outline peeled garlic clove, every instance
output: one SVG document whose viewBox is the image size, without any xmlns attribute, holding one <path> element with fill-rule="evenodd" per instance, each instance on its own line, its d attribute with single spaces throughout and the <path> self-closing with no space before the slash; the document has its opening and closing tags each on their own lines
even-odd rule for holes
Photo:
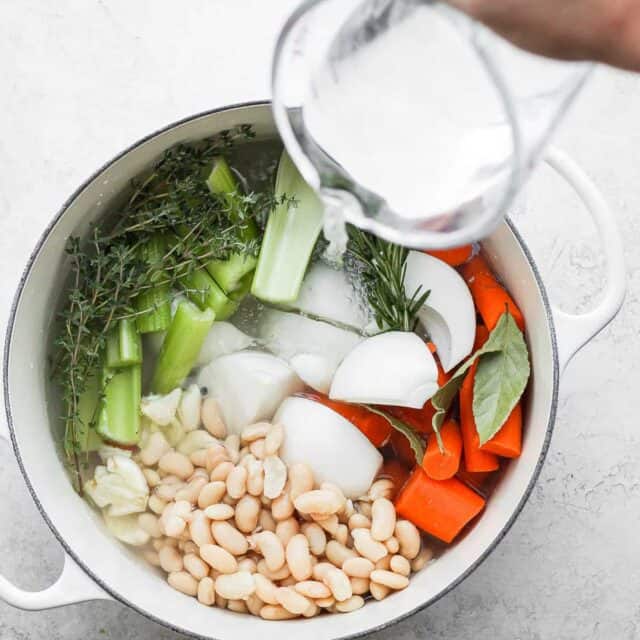
<svg viewBox="0 0 640 640">
<path fill-rule="evenodd" d="M 182 392 L 178 387 L 165 396 L 158 395 L 151 395 L 142 399 L 141 406 L 141 410 L 142 414 L 148 417 L 155 423 L 161 426 L 167 426 L 175 418 Z"/>
</svg>

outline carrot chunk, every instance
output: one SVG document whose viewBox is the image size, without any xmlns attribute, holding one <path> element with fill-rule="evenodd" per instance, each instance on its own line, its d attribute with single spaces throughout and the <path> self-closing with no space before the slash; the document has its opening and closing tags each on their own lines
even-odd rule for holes
<svg viewBox="0 0 640 640">
<path fill-rule="evenodd" d="M 510 312 L 519 328 L 524 332 L 524 318 L 519 308 L 503 286 L 499 284 L 483 257 L 478 254 L 461 267 L 461 272 L 469 287 L 476 307 L 489 331 L 493 329 L 506 309 Z"/>
<path fill-rule="evenodd" d="M 481 446 L 481 450 L 506 458 L 516 458 L 520 456 L 522 443 L 522 413 L 521 404 L 518 403 L 501 428 L 491 439 Z"/>
<path fill-rule="evenodd" d="M 426 451 L 422 462 L 422 466 L 428 476 L 433 479 L 438 480 L 443 480 L 451 478 L 457 473 L 459 468 L 462 449 L 462 438 L 458 424 L 453 420 L 449 420 L 441 426 L 440 433 L 444 451 L 440 451 L 437 439 L 435 434 L 429 437 Z"/>
<path fill-rule="evenodd" d="M 453 267 L 459 266 L 466 262 L 472 256 L 473 250 L 473 245 L 464 245 L 464 246 L 441 250 L 432 250 L 426 251 L 427 254 L 439 259 Z"/>
<path fill-rule="evenodd" d="M 496 470 L 499 466 L 498 458 L 492 453 L 482 450 L 480 446 L 473 411 L 473 392 L 474 380 L 477 363 L 474 363 L 464 380 L 460 390 L 460 420 L 463 443 L 465 467 L 468 472 L 483 472 Z"/>
<path fill-rule="evenodd" d="M 483 510 L 486 501 L 471 489 L 455 478 L 440 481 L 429 478 L 422 468 L 417 467 L 414 471 L 395 501 L 396 510 L 399 515 L 409 520 L 419 528 L 449 544 L 471 520 Z"/>
</svg>

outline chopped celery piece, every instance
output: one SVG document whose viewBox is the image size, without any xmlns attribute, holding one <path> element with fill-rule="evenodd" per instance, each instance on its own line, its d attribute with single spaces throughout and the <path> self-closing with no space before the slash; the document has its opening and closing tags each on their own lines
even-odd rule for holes
<svg viewBox="0 0 640 640">
<path fill-rule="evenodd" d="M 102 379 L 103 383 L 103 395 L 97 425 L 97 431 L 105 439 L 118 444 L 129 445 L 137 444 L 139 438 L 140 418 L 141 384 L 141 365 L 135 365 L 115 370 L 107 366 L 103 367 Z"/>
<path fill-rule="evenodd" d="M 254 256 L 240 253 L 234 253 L 225 260 L 211 260 L 206 265 L 206 269 L 219 286 L 228 294 L 238 288 L 243 277 L 254 270 L 258 259 Z M 224 157 L 218 157 L 214 162 L 211 172 L 206 182 L 211 192 L 215 194 L 231 194 L 237 190 L 237 182 Z M 250 219 L 240 236 L 245 243 L 256 237 L 257 233 L 255 225 Z M 234 215 L 233 207 L 234 205 L 233 198 L 228 198 L 229 205 L 232 209 L 230 218 L 237 222 L 237 215 Z"/>
<path fill-rule="evenodd" d="M 180 386 L 195 364 L 200 350 L 216 316 L 210 308 L 202 311 L 195 305 L 188 301 L 183 301 L 178 307 L 166 334 L 157 362 L 152 382 L 152 390 L 156 393 L 165 394 Z"/>
<path fill-rule="evenodd" d="M 213 165 L 210 173 L 206 181 L 207 185 L 212 193 L 219 194 L 231 193 L 236 190 L 237 186 L 236 180 L 229 166 L 224 157 L 219 156 L 214 159 Z"/>
<path fill-rule="evenodd" d="M 157 269 L 151 275 L 150 282 L 159 284 L 141 292 L 135 300 L 135 305 L 138 315 L 136 319 L 138 330 L 143 333 L 166 330 L 171 320 L 169 283 L 163 282 L 167 279 L 162 266 L 162 261 L 168 248 L 167 238 L 160 234 L 155 234 L 140 247 L 140 257 L 142 261 L 150 265 L 157 265 Z"/>
<path fill-rule="evenodd" d="M 75 421 L 76 429 L 75 434 L 72 434 L 71 429 L 67 430 L 65 442 L 65 448 L 68 453 L 77 452 L 87 452 L 95 450 L 95 446 L 96 434 L 95 429 L 98 413 L 100 396 L 99 389 L 99 374 L 94 374 L 88 378 L 84 392 L 80 395 L 77 408 L 77 414 L 79 419 Z M 75 444 L 72 438 L 75 435 Z"/>
<path fill-rule="evenodd" d="M 180 278 L 180 282 L 190 300 L 203 310 L 208 309 L 212 310 L 217 320 L 223 320 L 231 316 L 235 311 L 237 307 L 237 303 L 222 290 L 205 269 L 198 269 Z"/>
<path fill-rule="evenodd" d="M 252 294 L 258 298 L 269 302 L 286 303 L 296 300 L 310 257 L 323 224 L 323 205 L 313 190 L 304 180 L 285 151 L 283 151 L 276 176 L 275 194 L 276 198 L 295 198 L 296 202 L 295 206 L 285 202 L 276 207 L 270 214 L 266 228 L 252 285 Z"/>
<path fill-rule="evenodd" d="M 123 319 L 118 322 L 116 326 L 109 334 L 107 338 L 106 355 L 106 365 L 111 368 L 119 368 L 142 363 L 142 346 L 141 337 L 137 330 L 135 321 L 128 319 Z"/>
</svg>

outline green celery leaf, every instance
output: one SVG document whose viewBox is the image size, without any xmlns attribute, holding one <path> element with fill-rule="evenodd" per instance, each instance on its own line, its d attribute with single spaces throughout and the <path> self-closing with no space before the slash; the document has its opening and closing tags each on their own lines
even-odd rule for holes
<svg viewBox="0 0 640 640">
<path fill-rule="evenodd" d="M 363 405 L 370 411 L 386 419 L 392 427 L 406 437 L 416 457 L 418 463 L 419 465 L 424 457 L 425 451 L 424 444 L 420 436 L 408 425 L 385 412 L 368 405 Z"/>
<path fill-rule="evenodd" d="M 503 325 L 500 337 L 501 349 L 497 351 L 486 353 L 481 357 L 475 374 L 473 400 L 473 412 L 480 443 L 482 445 L 492 438 L 501 428 L 518 402 L 526 387 L 530 373 L 530 367 L 527 348 L 523 335 L 510 314 L 506 313 L 500 318 Z"/>
</svg>

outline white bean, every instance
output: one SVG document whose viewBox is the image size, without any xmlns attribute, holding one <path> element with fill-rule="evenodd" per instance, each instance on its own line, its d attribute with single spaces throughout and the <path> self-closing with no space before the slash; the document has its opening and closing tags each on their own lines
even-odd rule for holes
<svg viewBox="0 0 640 640">
<path fill-rule="evenodd" d="M 271 506 L 272 517 L 277 521 L 285 520 L 292 516 L 295 510 L 294 504 L 285 488 L 285 490 L 282 494 L 272 501 Z"/>
<path fill-rule="evenodd" d="M 387 539 L 384 543 L 389 553 L 393 554 L 397 554 L 399 550 L 400 546 L 398 541 L 395 536 L 391 536 L 391 537 Z"/>
<path fill-rule="evenodd" d="M 155 470 L 148 468 L 143 468 L 142 471 L 148 484 L 149 488 L 154 488 L 161 483 L 161 479 L 159 474 Z"/>
<path fill-rule="evenodd" d="M 381 600 L 385 598 L 389 594 L 391 590 L 387 587 L 377 583 L 371 582 L 369 587 L 369 591 L 375 600 Z"/>
<path fill-rule="evenodd" d="M 371 486 L 368 493 L 368 497 L 371 502 L 373 502 L 379 498 L 392 499 L 394 492 L 394 484 L 392 480 L 384 478 L 375 481 Z"/>
<path fill-rule="evenodd" d="M 290 576 L 290 572 L 287 564 L 284 564 L 281 568 L 276 571 L 271 571 L 268 567 L 266 562 L 264 558 L 259 561 L 257 566 L 258 572 L 271 580 L 276 582 L 284 580 Z"/>
<path fill-rule="evenodd" d="M 294 463 L 289 469 L 289 479 L 291 500 L 295 500 L 300 495 L 314 489 L 314 482 L 313 473 L 309 465 L 302 463 Z"/>
<path fill-rule="evenodd" d="M 266 620 L 286 620 L 291 619 L 297 617 L 296 614 L 293 614 L 280 605 L 274 605 L 266 604 L 260 611 L 260 617 Z"/>
<path fill-rule="evenodd" d="M 346 524 L 340 524 L 337 528 L 334 536 L 335 540 L 346 546 L 348 542 L 349 538 L 349 530 Z"/>
<path fill-rule="evenodd" d="M 293 614 L 301 615 L 312 605 L 312 601 L 301 594 L 291 587 L 282 587 L 277 589 L 276 596 L 280 605 Z"/>
<path fill-rule="evenodd" d="M 188 483 L 185 487 L 176 492 L 175 500 L 185 500 L 193 504 L 195 504 L 202 489 L 207 483 L 209 477 L 203 477 L 199 475 L 195 475 Z"/>
<path fill-rule="evenodd" d="M 209 573 L 209 565 L 199 557 L 192 553 L 186 553 L 183 559 L 183 563 L 184 567 L 192 576 L 198 580 L 205 578 Z"/>
<path fill-rule="evenodd" d="M 246 599 L 246 604 L 247 608 L 250 613 L 255 616 L 259 616 L 261 610 L 265 603 L 254 593 Z"/>
<path fill-rule="evenodd" d="M 337 602 L 335 607 L 338 612 L 345 613 L 351 612 L 356 610 L 364 606 L 365 602 L 363 598 L 359 595 L 353 595 L 352 597 L 342 602 Z"/>
<path fill-rule="evenodd" d="M 390 564 L 390 569 L 394 572 L 404 576 L 409 576 L 411 572 L 411 566 L 408 560 L 403 556 L 399 555 L 395 555 L 391 557 Z"/>
<path fill-rule="evenodd" d="M 194 471 L 194 467 L 188 457 L 176 451 L 171 451 L 164 453 L 158 462 L 158 466 L 161 470 L 176 476 L 184 480 L 188 478 Z"/>
<path fill-rule="evenodd" d="M 226 486 L 228 495 L 235 499 L 239 499 L 246 493 L 247 469 L 241 466 L 236 466 L 231 470 L 226 478 Z"/>
<path fill-rule="evenodd" d="M 259 422 L 246 426 L 241 433 L 241 443 L 250 443 L 259 439 L 265 438 L 271 429 L 271 424 L 267 422 Z"/>
<path fill-rule="evenodd" d="M 248 547 L 248 543 L 244 535 L 226 521 L 221 522 L 212 522 L 211 527 L 212 533 L 214 538 L 218 544 L 234 555 L 239 556 L 246 554 Z"/>
<path fill-rule="evenodd" d="M 256 545 L 260 552 L 263 556 L 269 570 L 273 572 L 279 570 L 285 563 L 285 552 L 282 543 L 275 533 L 264 531 L 254 536 Z"/>
<path fill-rule="evenodd" d="M 182 571 L 183 567 L 183 558 L 179 551 L 173 547 L 167 546 L 161 548 L 158 554 L 161 568 L 167 573 L 178 572 Z"/>
<path fill-rule="evenodd" d="M 300 527 L 298 521 L 294 516 L 279 522 L 276 525 L 275 533 L 280 539 L 285 549 L 292 537 L 299 533 Z"/>
<path fill-rule="evenodd" d="M 266 453 L 265 440 L 261 438 L 250 443 L 249 448 L 250 453 L 257 459 L 262 460 L 266 457 Z"/>
<path fill-rule="evenodd" d="M 202 402 L 201 411 L 201 419 L 204 427 L 214 437 L 221 439 L 225 438 L 227 434 L 227 430 L 221 415 L 218 403 L 214 398 L 207 398 Z"/>
<path fill-rule="evenodd" d="M 197 594 L 197 598 L 200 603 L 207 606 L 212 606 L 215 602 L 215 592 L 213 579 L 209 577 L 203 577 L 198 584 Z"/>
<path fill-rule="evenodd" d="M 309 579 L 312 574 L 312 566 L 308 540 L 304 534 L 295 534 L 289 541 L 286 547 L 286 560 L 292 575 L 297 581 L 303 581 Z"/>
<path fill-rule="evenodd" d="M 204 545 L 213 543 L 213 539 L 209 520 L 203 511 L 198 510 L 194 512 L 189 527 L 191 538 L 196 545 L 200 547 Z"/>
<path fill-rule="evenodd" d="M 257 563 L 253 558 L 245 557 L 238 561 L 238 571 L 246 571 L 250 573 L 256 573 L 257 569 Z"/>
<path fill-rule="evenodd" d="M 237 528 L 244 533 L 250 533 L 256 528 L 261 510 L 261 504 L 259 499 L 250 495 L 245 495 L 237 502 L 235 509 L 235 523 Z"/>
<path fill-rule="evenodd" d="M 263 530 L 275 532 L 277 528 L 276 523 L 270 511 L 262 509 L 259 516 L 259 525 Z"/>
<path fill-rule="evenodd" d="M 239 613 L 247 613 L 248 609 L 245 600 L 229 600 L 227 604 L 227 609 L 234 612 Z"/>
<path fill-rule="evenodd" d="M 343 571 L 332 566 L 331 569 L 327 571 L 323 581 L 330 589 L 334 598 L 339 602 L 347 600 L 353 595 L 349 579 Z"/>
<path fill-rule="evenodd" d="M 198 428 L 200 424 L 201 410 L 201 395 L 200 390 L 197 384 L 192 384 L 183 392 L 178 406 L 177 413 L 178 418 L 185 430 L 189 432 Z"/>
<path fill-rule="evenodd" d="M 162 529 L 160 525 L 159 520 L 153 513 L 141 513 L 138 517 L 138 525 L 153 538 L 158 538 L 162 537 Z"/>
<path fill-rule="evenodd" d="M 387 554 L 387 550 L 385 545 L 373 539 L 369 529 L 355 529 L 351 532 L 354 542 L 354 546 L 360 555 L 367 558 L 374 563 L 384 558 Z"/>
<path fill-rule="evenodd" d="M 433 557 L 433 552 L 428 547 L 424 547 L 419 553 L 411 562 L 412 571 L 416 572 L 421 570 Z"/>
<path fill-rule="evenodd" d="M 227 520 L 234 517 L 234 509 L 233 507 L 223 503 L 211 505 L 204 510 L 205 515 L 212 520 L 217 521 L 222 521 Z"/>
<path fill-rule="evenodd" d="M 400 590 L 406 588 L 409 583 L 408 577 L 386 570 L 379 570 L 375 569 L 370 576 L 370 580 L 375 583 L 380 584 L 394 590 Z"/>
<path fill-rule="evenodd" d="M 226 493 L 226 483 L 221 481 L 216 481 L 212 482 L 209 482 L 203 486 L 198 497 L 198 506 L 202 509 L 206 509 L 207 507 L 220 502 Z"/>
<path fill-rule="evenodd" d="M 171 448 L 163 433 L 159 431 L 154 431 L 149 437 L 145 445 L 140 452 L 140 460 L 144 466 L 150 467 L 155 465 L 165 453 L 169 452 Z"/>
<path fill-rule="evenodd" d="M 350 582 L 352 589 L 352 593 L 355 595 L 362 595 L 368 593 L 370 584 L 370 581 L 366 578 L 351 577 Z"/>
<path fill-rule="evenodd" d="M 339 521 L 337 515 L 333 514 L 327 517 L 323 515 L 319 517 L 315 514 L 311 514 L 312 518 L 318 523 L 321 528 L 331 535 L 335 535 L 337 533 L 339 525 Z"/>
<path fill-rule="evenodd" d="M 212 544 L 206 544 L 201 546 L 199 552 L 202 559 L 215 570 L 223 574 L 231 574 L 238 571 L 238 564 L 236 558 L 227 550 L 220 546 Z"/>
<path fill-rule="evenodd" d="M 258 497 L 262 495 L 264 487 L 264 473 L 262 461 L 254 459 L 249 460 L 246 465 L 248 475 L 247 476 L 247 492 L 251 495 Z"/>
<path fill-rule="evenodd" d="M 374 569 L 374 563 L 367 559 L 362 557 L 352 557 L 346 559 L 342 565 L 342 569 L 349 577 L 368 578 Z"/>
<path fill-rule="evenodd" d="M 308 540 L 311 553 L 319 557 L 323 555 L 325 551 L 327 541 L 325 532 L 319 524 L 312 522 L 302 524 L 301 530 Z"/>
<path fill-rule="evenodd" d="M 272 455 L 266 457 L 263 462 L 264 474 L 264 486 L 263 490 L 264 494 L 267 498 L 274 499 L 281 495 L 285 486 L 287 479 L 287 467 L 278 456 Z"/>
<path fill-rule="evenodd" d="M 232 461 L 222 460 L 213 468 L 210 474 L 210 479 L 212 482 L 219 481 L 225 481 L 234 467 Z"/>
<path fill-rule="evenodd" d="M 394 533 L 396 521 L 396 514 L 394 506 L 392 502 L 385 498 L 378 498 L 372 502 L 372 513 L 371 536 L 374 540 L 383 542 L 392 536 Z"/>
<path fill-rule="evenodd" d="M 219 576 L 215 582 L 215 589 L 217 594 L 228 600 L 244 600 L 254 593 L 256 588 L 255 582 L 252 574 L 245 572 L 237 572 L 232 574 L 224 574 Z"/>
<path fill-rule="evenodd" d="M 167 580 L 170 586 L 183 593 L 190 596 L 196 596 L 198 592 L 198 581 L 187 572 L 183 571 L 169 573 Z"/>
<path fill-rule="evenodd" d="M 420 533 L 413 523 L 407 520 L 398 520 L 395 529 L 395 537 L 397 538 L 400 545 L 400 554 L 409 560 L 413 560 L 417 556 L 420 551 L 421 544 Z"/>
<path fill-rule="evenodd" d="M 163 500 L 154 493 L 149 496 L 148 505 L 149 509 L 158 515 L 160 515 L 163 511 L 166 506 L 167 502 Z"/>
<path fill-rule="evenodd" d="M 349 549 L 342 544 L 335 540 L 331 540 L 327 543 L 325 552 L 327 559 L 338 568 L 341 568 L 346 560 L 357 557 L 357 553 L 351 549 Z"/>
<path fill-rule="evenodd" d="M 305 596 L 312 599 L 327 598 L 331 596 L 331 590 L 323 583 L 316 580 L 304 580 L 306 581 L 297 582 L 294 587 L 296 591 Z"/>
<path fill-rule="evenodd" d="M 306 492 L 299 495 L 294 501 L 295 508 L 301 513 L 306 514 L 316 514 L 329 515 L 337 513 L 344 505 L 344 497 L 339 496 L 335 491 L 324 489 L 319 489 Z"/>
<path fill-rule="evenodd" d="M 271 456 L 277 454 L 284 440 L 284 431 L 281 425 L 275 423 L 268 432 L 265 438 L 265 456 Z"/>
<path fill-rule="evenodd" d="M 278 601 L 276 597 L 277 586 L 268 578 L 260 573 L 255 573 L 254 578 L 256 589 L 256 595 L 265 603 L 273 605 L 277 605 Z"/>
</svg>

